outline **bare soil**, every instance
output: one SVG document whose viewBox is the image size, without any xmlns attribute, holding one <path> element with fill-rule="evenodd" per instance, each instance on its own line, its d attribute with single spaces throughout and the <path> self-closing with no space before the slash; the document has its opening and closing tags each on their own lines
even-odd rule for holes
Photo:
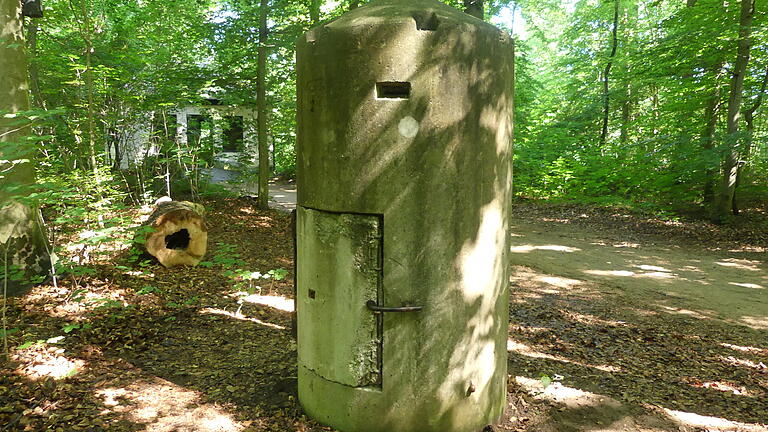
<svg viewBox="0 0 768 432">
<path fill-rule="evenodd" d="M 503 421 L 488 431 L 768 431 L 768 276 L 764 257 L 768 226 L 761 217 L 724 228 L 699 222 L 667 221 L 620 212 L 581 207 L 518 204 L 512 234 L 509 351 L 509 408 Z M 296 397 L 296 348 L 291 332 L 293 256 L 289 216 L 285 212 L 256 210 L 251 199 L 211 201 L 208 264 L 183 271 L 123 262 L 125 251 L 95 253 L 83 263 L 90 272 L 63 277 L 56 286 L 44 285 L 6 307 L 10 360 L 0 367 L 0 430 L 59 431 L 330 431 L 303 415 Z M 287 279 L 253 279 L 253 272 L 288 269 Z"/>
</svg>

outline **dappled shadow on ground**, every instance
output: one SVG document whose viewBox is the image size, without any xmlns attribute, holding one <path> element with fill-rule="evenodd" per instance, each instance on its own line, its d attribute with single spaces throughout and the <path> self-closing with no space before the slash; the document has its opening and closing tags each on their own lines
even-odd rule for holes
<svg viewBox="0 0 768 432">
<path fill-rule="evenodd" d="M 662 230 L 646 235 L 610 228 L 598 218 L 575 225 L 545 209 L 536 209 L 515 222 L 511 259 L 513 270 L 510 314 L 509 369 L 514 379 L 510 386 L 511 406 L 509 425 L 517 430 L 544 431 L 599 430 L 642 431 L 673 430 L 696 431 L 705 430 L 768 431 L 764 423 L 768 417 L 768 338 L 762 325 L 767 309 L 765 262 L 757 255 L 723 251 L 725 244 L 712 241 L 707 249 L 680 241 L 680 237 Z"/>
<path fill-rule="evenodd" d="M 165 269 L 155 264 L 92 263 L 87 277 L 61 278 L 57 287 L 44 285 L 9 308 L 9 328 L 18 329 L 10 338 L 13 357 L 0 378 L 0 423 L 9 425 L 4 430 L 111 430 L 194 431 L 285 430 L 320 430 L 317 425 L 303 417 L 295 397 L 296 362 L 295 345 L 291 337 L 292 287 L 292 247 L 289 216 L 275 211 L 257 211 L 247 199 L 214 201 L 208 220 L 211 243 L 203 265 L 189 269 Z M 288 279 L 260 279 L 255 273 L 280 268 L 288 269 Z"/>
<path fill-rule="evenodd" d="M 764 330 L 768 329 L 768 272 L 763 253 L 729 249 L 727 244 L 711 241 L 706 248 L 687 242 L 672 231 L 657 230 L 653 235 L 642 235 L 624 230 L 606 230 L 602 219 L 588 217 L 577 226 L 569 222 L 558 221 L 539 210 L 538 214 L 524 213 L 522 218 L 515 221 L 511 262 L 577 280 L 586 279 L 620 287 L 647 298 L 647 308 L 653 311 L 686 316 L 703 320 L 714 319 Z"/>
<path fill-rule="evenodd" d="M 328 431 L 303 415 L 295 396 L 295 345 L 290 336 L 291 284 L 287 281 L 261 281 L 259 290 L 248 281 L 224 275 L 234 264 L 255 272 L 281 267 L 293 271 L 288 215 L 255 210 L 248 201 L 230 200 L 213 204 L 209 217 L 212 242 L 207 260 L 213 264 L 183 271 L 164 269 L 157 266 L 116 268 L 105 263 L 91 265 L 95 272 L 74 286 L 70 277 L 61 279 L 59 289 L 42 287 L 9 308 L 9 328 L 20 329 L 9 336 L 14 361 L 4 365 L 0 380 L 0 422 L 7 430 L 214 431 Z M 630 291 L 617 282 L 631 276 L 614 276 L 594 283 L 587 272 L 570 275 L 514 265 L 510 300 L 508 413 L 498 430 L 539 431 L 766 431 L 759 423 L 768 417 L 768 345 L 764 332 L 723 320 L 666 312 L 649 291 Z M 530 245 L 525 252 L 512 253 L 512 260 L 533 254 L 560 254 L 560 265 L 587 247 L 562 241 L 535 244 L 515 236 L 516 247 Z M 18 349 L 23 342 L 41 340 L 40 344 Z M 671 308 L 679 298 L 662 296 Z M 244 263 L 227 263 L 237 253 Z M 248 296 L 235 294 L 244 289 L 253 291 Z M 638 272 L 664 271 L 647 268 Z"/>
</svg>

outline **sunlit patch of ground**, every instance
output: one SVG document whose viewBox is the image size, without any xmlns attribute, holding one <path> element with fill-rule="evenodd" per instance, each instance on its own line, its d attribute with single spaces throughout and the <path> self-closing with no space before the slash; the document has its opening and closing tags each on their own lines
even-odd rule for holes
<svg viewBox="0 0 768 432">
<path fill-rule="evenodd" d="M 609 372 L 613 373 L 622 371 L 620 367 L 608 365 L 593 365 L 569 359 L 563 356 L 559 356 L 537 351 L 533 348 L 520 342 L 510 339 L 507 342 L 507 350 L 510 352 L 514 352 L 529 357 L 553 360 L 565 363 L 575 364 L 581 366 L 591 368 L 605 372 Z"/>
<path fill-rule="evenodd" d="M 509 378 L 531 399 L 532 403 L 525 402 L 525 398 L 518 395 L 512 411 L 512 420 L 527 425 L 519 430 L 542 432 L 578 431 L 605 432 L 655 432 L 670 431 L 669 422 L 657 415 L 650 415 L 642 410 L 634 410 L 613 398 L 566 385 L 561 382 L 543 383 L 541 379 L 535 379 L 523 376 Z M 531 411 L 525 408 L 539 408 L 543 405 L 552 407 L 547 415 L 530 417 Z"/>
<path fill-rule="evenodd" d="M 604 276 L 634 277 L 638 277 L 658 279 L 672 279 L 676 277 L 676 275 L 665 271 L 639 272 L 627 270 L 584 270 L 584 273 L 589 275 Z"/>
<path fill-rule="evenodd" d="M 743 346 L 727 343 L 722 343 L 721 346 L 737 351 L 753 354 L 768 356 L 768 349 L 764 348 L 748 346 Z"/>
<path fill-rule="evenodd" d="M 765 289 L 765 287 L 761 285 L 752 283 L 745 283 L 729 282 L 730 285 L 732 285 L 746 288 L 759 289 Z"/>
<path fill-rule="evenodd" d="M 755 329 L 768 330 L 768 316 L 745 316 L 741 317 L 740 321 L 744 324 Z"/>
<path fill-rule="evenodd" d="M 534 398 L 548 401 L 564 405 L 570 408 L 575 408 L 587 406 L 593 406 L 607 405 L 617 407 L 621 405 L 619 402 L 611 398 L 564 385 L 560 382 L 555 382 L 545 385 L 541 379 L 536 379 L 520 376 L 514 377 L 515 382 L 531 394 Z"/>
<path fill-rule="evenodd" d="M 45 312 L 49 316 L 75 321 L 79 321 L 86 317 L 88 313 L 100 308 L 119 307 L 124 307 L 130 304 L 126 299 L 126 291 L 107 282 L 95 281 L 89 281 L 86 288 L 79 288 L 71 289 L 71 282 L 66 280 L 66 284 L 61 284 L 57 287 L 50 285 L 43 285 L 33 288 L 20 302 L 28 307 Z"/>
<path fill-rule="evenodd" d="M 24 349 L 18 350 L 11 355 L 11 359 L 19 364 L 14 372 L 30 379 L 35 380 L 47 378 L 61 379 L 73 376 L 83 370 L 86 365 L 85 361 L 78 359 L 72 359 L 64 355 L 65 349 L 55 346 L 50 346 L 46 344 L 38 344 Z"/>
<path fill-rule="evenodd" d="M 759 264 L 761 264 L 757 261 L 731 258 L 727 258 L 720 261 L 716 261 L 715 264 L 725 267 L 729 267 L 738 269 L 742 270 L 755 271 L 760 271 Z"/>
<path fill-rule="evenodd" d="M 527 253 L 538 250 L 548 251 L 563 252 L 576 252 L 582 249 L 561 245 L 522 245 L 520 246 L 514 246 L 509 249 L 513 253 Z"/>
<path fill-rule="evenodd" d="M 201 403 L 199 392 L 189 390 L 162 379 L 156 378 L 150 381 L 140 381 L 125 387 L 110 387 L 98 389 L 95 394 L 104 400 L 105 409 L 102 414 L 117 413 L 123 414 L 132 421 L 145 425 L 148 432 L 175 432 L 179 431 L 200 432 L 234 432 L 244 430 L 249 424 L 238 422 L 233 416 L 218 405 Z"/>
<path fill-rule="evenodd" d="M 286 312 L 294 312 L 294 303 L 293 299 L 277 295 L 271 295 L 249 294 L 245 292 L 237 292 L 231 296 L 237 298 L 242 302 L 267 306 Z"/>
<path fill-rule="evenodd" d="M 681 426 L 681 430 L 687 430 L 682 428 L 686 427 L 697 428 L 709 432 L 721 431 L 744 432 L 768 432 L 768 428 L 761 425 L 743 423 L 731 421 L 726 419 L 708 416 L 704 416 L 693 413 L 673 410 L 664 408 L 660 411 L 665 414 L 668 418 Z"/>
<path fill-rule="evenodd" d="M 762 371 L 768 371 L 768 366 L 763 362 L 756 362 L 751 360 L 745 359 L 741 359 L 731 356 L 721 356 L 720 359 L 725 363 L 733 366 L 737 366 L 750 368 Z"/>
<path fill-rule="evenodd" d="M 535 291 L 547 294 L 553 294 L 565 291 L 575 294 L 595 294 L 593 288 L 587 284 L 582 280 L 548 274 L 542 274 L 528 268 L 522 267 L 514 267 L 510 275 L 510 281 L 514 284 L 522 284 L 528 287 L 535 287 Z M 524 293 L 515 293 L 513 289 L 512 297 L 519 295 L 534 295 L 535 293 L 531 291 L 527 291 Z"/>
<path fill-rule="evenodd" d="M 673 307 L 669 306 L 659 303 L 658 305 L 661 311 L 666 312 L 672 314 L 676 314 L 689 316 L 694 318 L 703 320 L 704 319 L 712 318 L 713 314 L 707 314 L 697 311 L 677 307 Z"/>
<path fill-rule="evenodd" d="M 609 320 L 601 318 L 591 314 L 586 314 L 573 311 L 565 311 L 564 314 L 574 321 L 589 325 L 596 325 L 611 326 L 615 327 L 620 326 L 625 326 L 629 325 L 624 321 L 616 320 Z"/>
<path fill-rule="evenodd" d="M 756 396 L 756 392 L 750 391 L 746 387 L 737 385 L 733 383 L 720 381 L 702 381 L 696 378 L 690 377 L 684 380 L 686 382 L 693 387 L 700 388 L 711 389 L 717 391 L 730 393 L 741 396 Z"/>
<path fill-rule="evenodd" d="M 240 312 L 236 311 L 233 312 L 221 309 L 211 308 L 205 308 L 199 311 L 202 314 L 220 315 L 239 320 L 253 322 L 260 325 L 271 328 L 285 331 L 286 327 L 268 322 L 263 321 L 257 318 L 249 317 Z"/>
</svg>

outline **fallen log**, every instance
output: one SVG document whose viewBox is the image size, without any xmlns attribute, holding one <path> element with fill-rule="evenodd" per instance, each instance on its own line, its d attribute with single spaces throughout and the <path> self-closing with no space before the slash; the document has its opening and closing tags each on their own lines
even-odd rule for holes
<svg viewBox="0 0 768 432">
<path fill-rule="evenodd" d="M 185 201 L 159 201 L 155 209 L 143 226 L 149 229 L 139 231 L 146 234 L 138 236 L 136 243 L 145 251 L 156 258 L 163 266 L 168 267 L 183 265 L 197 265 L 205 254 L 207 247 L 207 230 L 204 218 L 204 209 L 202 205 Z"/>
</svg>

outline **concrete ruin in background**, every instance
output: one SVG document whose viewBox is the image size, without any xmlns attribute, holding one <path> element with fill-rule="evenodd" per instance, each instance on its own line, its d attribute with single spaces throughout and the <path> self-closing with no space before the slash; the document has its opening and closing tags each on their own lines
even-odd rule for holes
<svg viewBox="0 0 768 432">
<path fill-rule="evenodd" d="M 169 133 L 180 145 L 197 147 L 206 142 L 213 147 L 213 166 L 209 172 L 215 183 L 232 179 L 241 173 L 255 169 L 258 165 L 257 133 L 256 128 L 256 111 L 250 108 L 219 104 L 217 100 L 209 100 L 213 103 L 202 105 L 192 105 L 170 110 L 164 116 L 164 123 L 162 113 L 150 113 L 145 121 L 139 122 L 129 129 L 124 137 L 120 167 L 126 169 L 141 163 L 146 157 L 157 155 L 160 150 L 153 139 L 154 134 L 164 134 L 165 127 Z"/>
<path fill-rule="evenodd" d="M 298 144 L 297 282 L 299 399 L 306 412 L 319 421 L 345 432 L 474 432 L 497 420 L 506 406 L 508 314 L 507 268 L 509 205 L 512 177 L 513 43 L 507 34 L 488 24 L 434 0 L 376 0 L 312 30 L 297 42 Z"/>
</svg>

